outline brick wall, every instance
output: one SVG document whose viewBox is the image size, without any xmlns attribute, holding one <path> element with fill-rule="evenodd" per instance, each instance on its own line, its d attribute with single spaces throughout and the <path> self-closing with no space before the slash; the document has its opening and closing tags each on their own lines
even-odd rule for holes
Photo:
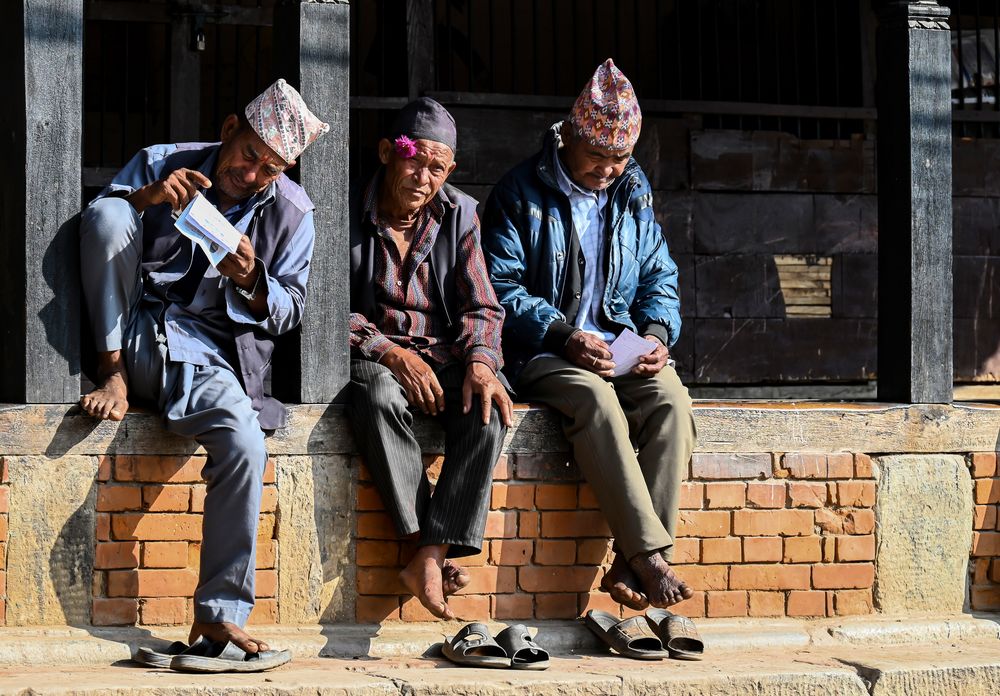
<svg viewBox="0 0 1000 696">
<path fill-rule="evenodd" d="M 4 458 L 0 456 L 0 626 L 5 625 L 6 621 L 6 593 L 7 543 L 9 528 L 8 522 L 9 512 L 9 480 L 7 463 Z"/>
<path fill-rule="evenodd" d="M 870 459 L 864 454 L 763 454 L 695 454 L 683 493 L 674 562 L 680 574 L 699 590 L 694 597 L 676 607 L 689 616 L 827 616 L 870 613 L 872 609 L 875 486 Z M 454 611 L 462 618 L 529 619 L 574 618 L 590 608 L 601 608 L 625 615 L 629 613 L 596 589 L 610 560 L 608 530 L 593 495 L 573 464 L 562 454 L 511 454 L 501 459 L 496 469 L 484 547 L 478 556 L 463 560 L 473 578 L 469 587 L 449 601 Z M 408 559 L 413 547 L 398 542 L 391 522 L 363 466 L 357 466 L 357 621 L 426 620 L 430 617 L 416 601 L 403 595 L 396 576 Z M 441 457 L 427 457 L 428 478 L 434 483 L 441 466 Z"/>
<path fill-rule="evenodd" d="M 1000 611 L 1000 473 L 995 452 L 972 454 L 969 461 L 973 479 L 975 504 L 972 547 L 970 604 L 972 609 L 984 611 Z"/>
<path fill-rule="evenodd" d="M 97 480 L 97 519 L 92 621 L 93 625 L 153 625 L 190 623 L 193 617 L 193 595 L 197 582 L 205 488 L 200 472 L 206 461 L 204 456 L 106 456 L 101 459 Z M 274 462 L 269 460 L 266 470 L 258 539 L 256 590 L 258 599 L 250 622 L 271 623 L 277 622 L 277 546 L 275 516 L 277 497 Z"/>
</svg>

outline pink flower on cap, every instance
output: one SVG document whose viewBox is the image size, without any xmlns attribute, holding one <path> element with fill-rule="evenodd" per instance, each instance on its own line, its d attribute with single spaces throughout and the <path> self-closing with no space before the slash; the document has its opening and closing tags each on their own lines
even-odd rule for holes
<svg viewBox="0 0 1000 696">
<path fill-rule="evenodd" d="M 246 106 L 245 115 L 250 125 L 265 144 L 269 147 L 287 163 L 297 159 L 305 149 L 319 137 L 329 131 L 329 126 L 310 111 L 300 94 L 283 79 L 279 79 Z"/>
<path fill-rule="evenodd" d="M 405 135 L 401 135 L 395 139 L 394 144 L 396 153 L 402 158 L 407 159 L 414 157 L 417 153 L 417 149 L 416 142 L 407 136 Z"/>
<path fill-rule="evenodd" d="M 569 118 L 576 134 L 591 145 L 609 150 L 622 151 L 632 148 L 638 139 L 641 127 L 641 111 L 631 83 L 609 58 L 599 66 L 574 103 Z"/>
</svg>

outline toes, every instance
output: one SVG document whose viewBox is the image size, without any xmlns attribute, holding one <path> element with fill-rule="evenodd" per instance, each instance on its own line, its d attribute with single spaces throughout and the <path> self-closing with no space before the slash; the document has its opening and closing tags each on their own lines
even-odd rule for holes
<svg viewBox="0 0 1000 696">
<path fill-rule="evenodd" d="M 694 590 L 682 582 L 679 587 L 679 591 L 683 599 L 689 599 L 694 596 Z"/>
</svg>

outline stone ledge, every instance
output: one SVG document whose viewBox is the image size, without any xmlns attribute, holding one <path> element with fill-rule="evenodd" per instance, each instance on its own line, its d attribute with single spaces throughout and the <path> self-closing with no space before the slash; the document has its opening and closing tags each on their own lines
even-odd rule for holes
<svg viewBox="0 0 1000 696">
<path fill-rule="evenodd" d="M 925 405 L 801 402 L 695 402 L 695 413 L 699 434 L 697 451 L 723 453 L 784 452 L 845 452 L 958 453 L 996 451 L 1000 434 L 1000 406 L 983 404 Z M 198 450 L 193 443 L 162 431 L 157 416 L 133 410 L 121 423 L 99 422 L 82 414 L 78 407 L 65 405 L 7 405 L 0 405 L 0 455 L 40 455 L 48 456 L 118 454 L 191 454 Z M 341 405 L 299 405 L 290 407 L 290 426 L 274 433 L 267 443 L 271 455 L 353 454 L 357 451 Z M 515 425 L 507 437 L 506 452 L 560 452 L 568 449 L 555 416 L 547 409 L 520 405 L 515 412 Z M 418 434 L 427 452 L 440 452 L 443 444 L 442 432 L 429 418 L 417 418 Z"/>
</svg>

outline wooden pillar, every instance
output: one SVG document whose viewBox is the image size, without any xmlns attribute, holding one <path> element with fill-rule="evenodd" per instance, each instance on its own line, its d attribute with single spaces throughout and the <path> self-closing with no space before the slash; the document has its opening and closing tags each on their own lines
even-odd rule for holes
<svg viewBox="0 0 1000 696">
<path fill-rule="evenodd" d="M 306 306 L 297 348 L 300 369 L 294 376 L 275 365 L 275 389 L 285 400 L 306 403 L 322 403 L 344 400 L 349 377 L 348 319 L 349 315 L 348 250 L 349 136 L 349 5 L 345 2 L 303 2 L 285 3 L 275 8 L 274 27 L 275 73 L 297 87 L 311 110 L 330 125 L 330 130 L 303 154 L 296 168 L 299 180 L 315 205 L 316 242 L 311 264 Z"/>
<path fill-rule="evenodd" d="M 408 96 L 411 101 L 423 95 L 426 91 L 434 89 L 434 3 L 428 0 L 406 0 Z"/>
<path fill-rule="evenodd" d="M 79 399 L 80 387 L 78 244 L 75 219 L 81 200 L 83 0 L 4 0 L 0 5 L 0 56 L 4 57 L 1 81 L 6 102 L 0 113 L 0 159 L 4 169 L 0 182 L 0 325 L 0 402 L 41 403 L 71 403 Z"/>
<path fill-rule="evenodd" d="M 953 396 L 953 361 L 952 208 L 951 57 L 948 9 L 931 0 L 911 1 L 886 0 L 879 3 L 876 93 L 878 108 L 877 164 L 879 244 L 878 359 L 878 400 L 921 403 L 948 403 Z"/>
</svg>

